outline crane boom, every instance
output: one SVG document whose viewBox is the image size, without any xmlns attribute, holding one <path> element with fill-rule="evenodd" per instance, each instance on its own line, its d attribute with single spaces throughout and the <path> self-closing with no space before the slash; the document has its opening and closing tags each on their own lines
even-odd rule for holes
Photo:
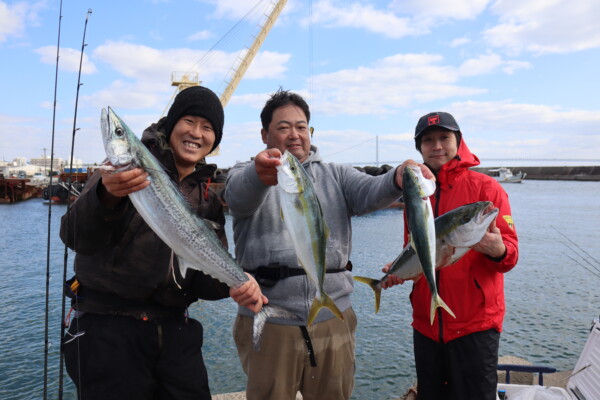
<svg viewBox="0 0 600 400">
<path fill-rule="evenodd" d="M 267 18 L 256 38 L 237 67 L 235 68 L 231 78 L 227 86 L 220 97 L 221 102 L 224 108 L 226 106 L 232 95 L 264 41 L 270 30 L 279 16 L 285 5 L 288 0 L 278 0 L 276 4 Z"/>
<path fill-rule="evenodd" d="M 271 10 L 254 41 L 242 59 L 232 70 L 231 78 L 220 97 L 221 103 L 225 108 L 231 97 L 264 41 L 287 2 L 287 0 L 278 0 Z M 193 86 L 197 86 L 201 83 L 198 78 L 198 73 L 194 72 L 189 72 L 183 73 L 177 72 L 173 72 L 171 77 L 172 85 L 178 88 L 171 98 L 162 115 L 165 115 L 168 108 L 177 93 L 186 88 Z M 207 156 L 214 156 L 219 154 L 219 146 Z"/>
</svg>

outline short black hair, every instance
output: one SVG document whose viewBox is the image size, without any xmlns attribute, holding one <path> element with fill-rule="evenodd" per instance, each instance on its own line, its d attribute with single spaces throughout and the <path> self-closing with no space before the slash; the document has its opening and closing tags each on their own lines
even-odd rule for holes
<svg viewBox="0 0 600 400">
<path fill-rule="evenodd" d="M 307 124 L 310 120 L 310 112 L 309 107 L 303 97 L 295 93 L 279 88 L 278 91 L 271 95 L 271 96 L 263 108 L 260 115 L 262 126 L 264 130 L 268 130 L 269 125 L 272 121 L 273 114 L 276 109 L 287 105 L 292 104 L 300 108 L 304 113 L 307 119 Z"/>
</svg>

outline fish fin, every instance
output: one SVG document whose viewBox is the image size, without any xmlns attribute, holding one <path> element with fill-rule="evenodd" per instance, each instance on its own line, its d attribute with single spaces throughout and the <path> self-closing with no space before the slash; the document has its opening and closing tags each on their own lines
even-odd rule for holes
<svg viewBox="0 0 600 400">
<path fill-rule="evenodd" d="M 375 297 L 375 313 L 378 313 L 380 305 L 381 294 L 382 288 L 381 290 L 380 280 L 378 280 L 366 277 L 358 276 L 354 276 L 353 279 L 359 282 L 364 283 L 370 286 L 374 293 Z"/>
<path fill-rule="evenodd" d="M 205 223 L 213 229 L 216 230 L 218 230 L 222 228 L 222 225 L 216 222 L 206 219 L 202 219 Z"/>
<path fill-rule="evenodd" d="M 435 318 L 435 313 L 436 309 L 440 307 L 447 311 L 453 318 L 456 318 L 455 314 L 452 311 L 446 303 L 442 300 L 440 296 L 436 293 L 432 298 L 431 305 L 430 322 L 432 326 Z"/>
<path fill-rule="evenodd" d="M 284 209 L 280 208 L 280 216 L 282 221 L 286 220 L 284 218 L 283 210 Z"/>
<path fill-rule="evenodd" d="M 300 320 L 301 318 L 295 314 L 279 306 L 264 305 L 259 313 L 255 314 L 253 324 L 253 347 L 255 351 L 260 351 L 260 340 L 263 330 L 268 318 L 281 318 L 295 320 Z"/>
<path fill-rule="evenodd" d="M 181 276 L 185 279 L 187 270 L 190 269 L 198 269 L 196 268 L 195 268 L 194 264 L 190 263 L 185 259 L 183 257 L 177 256 L 178 263 Z"/>
<path fill-rule="evenodd" d="M 329 296 L 322 292 L 322 299 L 314 298 L 311 308 L 309 312 L 307 324 L 310 326 L 316 317 L 318 313 L 321 308 L 327 308 L 337 317 L 342 320 L 344 320 L 343 316 L 341 312 L 338 308 L 333 300 Z"/>
</svg>

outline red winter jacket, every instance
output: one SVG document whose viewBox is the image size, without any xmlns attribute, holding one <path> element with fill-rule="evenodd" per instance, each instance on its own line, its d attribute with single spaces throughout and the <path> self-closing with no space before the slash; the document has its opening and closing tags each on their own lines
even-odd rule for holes
<svg viewBox="0 0 600 400">
<path fill-rule="evenodd" d="M 516 265 L 518 258 L 518 241 L 513 222 L 507 194 L 496 180 L 486 175 L 467 169 L 480 164 L 479 160 L 468 148 L 463 138 L 460 143 L 457 156 L 441 168 L 437 175 L 437 190 L 430 199 L 436 217 L 465 204 L 480 201 L 491 201 L 500 211 L 495 224 L 500 230 L 507 250 L 504 258 L 500 261 L 496 261 L 481 253 L 471 250 L 456 263 L 437 272 L 437 286 L 440 296 L 455 314 L 456 319 L 439 307 L 433 325 L 430 322 L 431 293 L 426 280 L 422 278 L 415 282 L 410 296 L 413 309 L 413 327 L 422 334 L 438 342 L 446 342 L 476 332 L 493 329 L 501 332 L 505 310 L 503 273 L 508 272 Z M 405 214 L 405 244 L 408 240 L 408 234 Z"/>
</svg>

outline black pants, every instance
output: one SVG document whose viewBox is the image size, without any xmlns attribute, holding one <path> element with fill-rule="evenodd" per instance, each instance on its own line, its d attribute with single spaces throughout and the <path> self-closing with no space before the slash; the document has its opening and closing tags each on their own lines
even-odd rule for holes
<svg viewBox="0 0 600 400">
<path fill-rule="evenodd" d="M 64 353 L 67 372 L 77 387 L 79 400 L 107 400 L 111 399 L 136 400 L 211 400 L 206 368 L 202 357 L 203 328 L 199 322 L 182 316 L 163 318 L 152 321 L 141 321 L 130 317 L 89 314 L 74 319 L 64 339 Z"/>
<path fill-rule="evenodd" d="M 419 400 L 495 400 L 497 388 L 497 365 L 500 333 L 492 329 L 467 335 L 446 343 L 439 343 L 432 340 L 414 330 L 414 351 L 417 374 L 417 388 Z"/>
</svg>

